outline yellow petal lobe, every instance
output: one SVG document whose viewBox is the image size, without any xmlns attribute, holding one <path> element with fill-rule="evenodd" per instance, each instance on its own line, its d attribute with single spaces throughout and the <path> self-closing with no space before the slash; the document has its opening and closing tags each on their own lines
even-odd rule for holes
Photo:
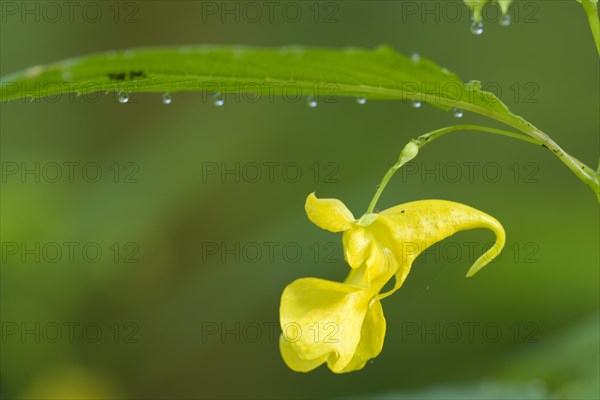
<svg viewBox="0 0 600 400">
<path fill-rule="evenodd" d="M 314 369 L 325 361 L 333 372 L 340 373 L 352 370 L 354 366 L 365 364 L 369 356 L 380 351 L 385 328 L 383 313 L 377 314 L 378 310 L 377 306 L 369 307 L 374 294 L 366 290 L 359 289 L 346 284 L 313 278 L 303 278 L 293 282 L 285 288 L 281 298 L 280 319 L 282 334 L 280 349 L 285 362 L 293 370 L 305 372 Z M 374 343 L 361 344 L 361 336 L 365 320 L 369 325 L 367 339 L 374 337 L 376 339 Z"/>
<path fill-rule="evenodd" d="M 318 199 L 313 192 L 306 198 L 305 209 L 309 219 L 316 225 L 321 228 L 334 232 L 341 232 L 350 229 L 351 225 L 354 220 L 354 216 L 340 200 L 334 199 Z"/>
</svg>

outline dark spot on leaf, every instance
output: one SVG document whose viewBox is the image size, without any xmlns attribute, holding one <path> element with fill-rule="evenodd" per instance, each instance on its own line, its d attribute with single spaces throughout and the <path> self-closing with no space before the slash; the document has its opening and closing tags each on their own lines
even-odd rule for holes
<svg viewBox="0 0 600 400">
<path fill-rule="evenodd" d="M 142 71 L 131 71 L 127 73 L 109 73 L 108 76 L 109 79 L 118 81 L 133 80 L 137 78 L 145 78 L 146 76 L 144 72 Z"/>
<path fill-rule="evenodd" d="M 145 78 L 146 76 L 143 71 L 130 71 L 129 75 L 130 79 L 141 78 Z"/>
<path fill-rule="evenodd" d="M 124 73 L 109 73 L 108 75 L 109 79 L 114 80 L 125 80 L 126 74 Z"/>
<path fill-rule="evenodd" d="M 405 213 L 405 210 L 401 210 L 401 213 Z"/>
</svg>

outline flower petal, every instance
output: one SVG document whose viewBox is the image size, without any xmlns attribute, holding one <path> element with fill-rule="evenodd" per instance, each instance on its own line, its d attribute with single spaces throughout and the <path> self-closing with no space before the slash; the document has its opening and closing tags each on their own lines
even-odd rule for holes
<svg viewBox="0 0 600 400">
<path fill-rule="evenodd" d="M 356 288 L 342 283 L 313 278 L 304 278 L 295 281 L 286 287 L 282 295 L 280 309 L 280 322 L 283 334 L 281 338 L 289 343 L 280 346 L 282 356 L 287 364 L 294 370 L 307 371 L 319 365 L 326 360 L 330 369 L 335 372 L 343 370 L 353 358 L 361 337 L 361 329 L 370 301 L 373 297 L 374 293 Z"/>
<path fill-rule="evenodd" d="M 350 229 L 351 224 L 354 220 L 354 216 L 340 200 L 334 199 L 318 199 L 313 192 L 307 198 L 305 205 L 306 212 L 309 218 L 313 223 L 321 228 L 334 232 L 340 232 Z"/>
<path fill-rule="evenodd" d="M 297 372 L 307 372 L 311 371 L 327 361 L 328 354 L 310 360 L 302 359 L 299 355 L 288 339 L 287 339 L 281 334 L 279 344 L 282 357 L 289 368 Z"/>
<path fill-rule="evenodd" d="M 344 232 L 343 241 L 346 261 L 354 268 L 345 283 L 359 285 L 372 291 L 378 293 L 400 268 L 398 258 L 394 253 L 394 248 L 389 230 L 385 225 L 375 221 L 367 227 L 353 227 L 351 230 Z M 367 270 L 363 273 L 360 282 L 356 279 L 362 266 Z"/>
<path fill-rule="evenodd" d="M 386 324 L 380 300 L 374 300 L 370 308 L 365 317 L 362 327 L 360 341 L 352 359 L 346 367 L 339 371 L 334 371 L 339 373 L 344 372 L 349 372 L 362 369 L 368 360 L 372 359 L 378 356 L 382 349 L 386 330 Z"/>
<path fill-rule="evenodd" d="M 364 227 L 356 227 L 343 233 L 343 239 L 344 257 L 348 264 L 353 268 L 359 268 L 366 260 L 369 257 L 373 238 Z"/>
<path fill-rule="evenodd" d="M 493 231 L 496 237 L 496 241 L 493 247 L 486 251 L 473 265 L 467 273 L 467 278 L 472 276 L 496 257 L 502 249 L 505 243 L 505 232 L 501 224 L 494 218 L 478 210 L 462 204 L 443 200 L 423 200 L 399 205 L 381 212 L 377 222 L 386 226 L 392 238 L 393 250 L 399 260 L 400 266 L 396 274 L 396 285 L 392 291 L 380 296 L 380 298 L 386 297 L 400 287 L 406 278 L 413 262 L 419 254 L 432 245 L 460 231 L 478 228 L 487 228 Z"/>
</svg>

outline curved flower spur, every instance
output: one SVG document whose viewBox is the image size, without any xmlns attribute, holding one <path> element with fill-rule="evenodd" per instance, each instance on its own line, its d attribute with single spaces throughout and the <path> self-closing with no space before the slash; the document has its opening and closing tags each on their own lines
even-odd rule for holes
<svg viewBox="0 0 600 400">
<path fill-rule="evenodd" d="M 304 278 L 296 280 L 286 287 L 282 295 L 280 309 L 280 322 L 283 332 L 280 339 L 280 351 L 285 362 L 293 371 L 308 372 L 325 363 L 336 374 L 362 369 L 367 361 L 377 356 L 382 350 L 386 327 L 380 300 L 392 294 L 399 289 L 409 274 L 413 262 L 419 254 L 432 245 L 460 231 L 478 228 L 487 228 L 493 231 L 496 237 L 496 243 L 478 259 L 468 271 L 467 277 L 471 277 L 498 255 L 505 244 L 505 233 L 503 227 L 495 218 L 463 204 L 440 200 L 422 200 L 396 206 L 379 213 L 368 212 L 357 220 L 341 201 L 336 199 L 318 199 L 313 193 L 308 196 L 305 207 L 309 219 L 319 227 L 334 232 L 343 232 L 344 258 L 352 269 L 343 283 L 314 278 Z M 394 276 L 396 285 L 389 292 L 381 293 L 384 286 Z"/>
</svg>

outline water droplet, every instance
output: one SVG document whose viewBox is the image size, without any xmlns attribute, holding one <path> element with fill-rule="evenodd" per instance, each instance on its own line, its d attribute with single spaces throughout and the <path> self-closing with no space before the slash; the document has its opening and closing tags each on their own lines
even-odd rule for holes
<svg viewBox="0 0 600 400">
<path fill-rule="evenodd" d="M 411 60 L 416 63 L 420 62 L 421 58 L 420 54 L 416 52 L 413 52 L 410 57 Z"/>
<path fill-rule="evenodd" d="M 416 100 L 412 100 L 412 107 L 415 108 L 421 108 L 422 104 L 422 102 L 418 100 L 414 99 Z"/>
<path fill-rule="evenodd" d="M 370 364 L 374 364 L 374 360 L 372 358 L 369 362 Z"/>
<path fill-rule="evenodd" d="M 426 290 L 429 290 L 430 288 L 430 286 L 428 286 L 427 285 Z"/>
<path fill-rule="evenodd" d="M 125 92 L 121 91 L 117 92 L 117 98 L 119 103 L 124 104 L 128 102 L 129 100 L 129 94 Z"/>
<path fill-rule="evenodd" d="M 71 81 L 73 80 L 73 76 L 71 72 L 69 71 L 63 71 L 61 76 L 63 81 Z"/>
<path fill-rule="evenodd" d="M 316 100 L 315 99 L 313 95 L 307 97 L 307 105 L 311 108 L 316 108 L 318 105 L 318 101 Z"/>
<path fill-rule="evenodd" d="M 473 34 L 478 36 L 484 33 L 483 25 L 483 22 L 480 21 L 478 22 L 473 21 L 470 26 L 470 30 Z"/>
<path fill-rule="evenodd" d="M 504 27 L 510 26 L 512 22 L 512 19 L 510 14 L 506 14 L 501 18 L 500 23 L 500 25 Z"/>
<path fill-rule="evenodd" d="M 162 99 L 163 104 L 167 104 L 165 105 L 171 104 L 172 100 L 172 97 L 170 93 L 166 92 L 167 93 L 163 93 L 162 98 Z"/>
<path fill-rule="evenodd" d="M 458 108 L 452 108 L 451 112 L 452 112 L 454 117 L 457 118 L 462 118 L 464 114 L 463 110 L 462 110 Z"/>
<path fill-rule="evenodd" d="M 365 105 L 367 101 L 366 98 L 362 97 L 358 97 L 356 100 L 357 104 L 361 105 Z"/>
<path fill-rule="evenodd" d="M 220 107 L 224 105 L 225 103 L 225 101 L 222 96 L 220 92 L 214 94 L 213 97 L 214 100 L 213 103 L 215 106 Z"/>
</svg>

